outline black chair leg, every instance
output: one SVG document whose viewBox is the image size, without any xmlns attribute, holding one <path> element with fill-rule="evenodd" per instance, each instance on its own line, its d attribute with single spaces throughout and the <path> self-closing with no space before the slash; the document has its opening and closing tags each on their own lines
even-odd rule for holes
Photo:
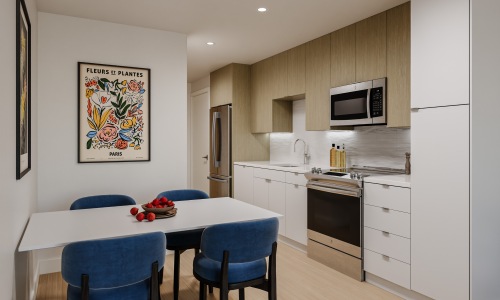
<svg viewBox="0 0 500 300">
<path fill-rule="evenodd" d="M 200 282 L 199 295 L 199 300 L 206 300 L 207 296 L 206 293 L 206 285 L 204 283 Z"/>
<path fill-rule="evenodd" d="M 212 294 L 213 294 L 213 286 L 209 286 L 209 293 Z"/>
<path fill-rule="evenodd" d="M 239 291 L 239 300 L 245 300 L 245 293 L 244 288 L 240 288 Z"/>
<path fill-rule="evenodd" d="M 159 272 L 159 276 L 158 274 L 159 278 L 159 279 L 158 282 L 160 286 L 163 282 L 164 268 L 163 266 Z"/>
<path fill-rule="evenodd" d="M 199 248 L 195 248 L 195 255 L 200 253 L 200 249 Z"/>
<path fill-rule="evenodd" d="M 180 266 L 180 252 L 179 250 L 175 250 L 174 253 L 174 287 L 173 285 L 174 291 L 174 300 L 178 300 L 179 294 Z"/>
</svg>

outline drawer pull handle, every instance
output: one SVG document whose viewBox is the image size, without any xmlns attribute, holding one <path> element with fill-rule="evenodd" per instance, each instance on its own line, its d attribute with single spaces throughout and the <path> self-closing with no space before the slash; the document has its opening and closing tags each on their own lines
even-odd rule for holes
<svg viewBox="0 0 500 300">
<path fill-rule="evenodd" d="M 390 186 L 386 184 L 382 184 L 382 187 L 386 189 L 389 189 L 390 187 Z"/>
<path fill-rule="evenodd" d="M 382 231 L 383 235 L 389 236 L 390 234 L 390 233 L 386 231 Z"/>
<path fill-rule="evenodd" d="M 294 184 L 295 188 L 298 188 L 300 186 L 298 184 Z"/>
<path fill-rule="evenodd" d="M 265 181 L 269 183 L 270 182 L 272 181 L 269 179 L 265 179 Z"/>
<path fill-rule="evenodd" d="M 382 207 L 382 210 L 385 212 L 389 212 L 390 209 L 385 207 Z"/>
<path fill-rule="evenodd" d="M 383 259 L 389 261 L 390 259 L 390 257 L 386 255 L 382 255 Z"/>
<path fill-rule="evenodd" d="M 296 172 L 294 173 L 296 177 L 297 176 L 300 174 Z"/>
</svg>

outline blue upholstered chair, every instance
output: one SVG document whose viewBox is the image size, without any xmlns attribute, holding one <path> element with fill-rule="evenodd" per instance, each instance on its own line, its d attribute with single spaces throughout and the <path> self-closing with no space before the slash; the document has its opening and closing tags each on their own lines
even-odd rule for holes
<svg viewBox="0 0 500 300">
<path fill-rule="evenodd" d="M 206 300 L 206 285 L 220 288 L 220 300 L 228 299 L 229 290 L 239 289 L 239 300 L 245 299 L 244 287 L 255 287 L 268 292 L 268 299 L 277 299 L 276 280 L 276 256 L 278 228 L 279 224 L 277 217 L 268 219 L 216 225 L 208 227 L 204 230 L 201 241 L 201 253 L 197 254 L 193 263 L 193 274 L 200 282 L 200 300 Z M 266 257 L 269 257 L 269 265 L 266 269 Z"/>
<path fill-rule="evenodd" d="M 203 229 L 198 230 L 186 231 L 185 232 L 169 233 L 166 234 L 167 242 L 167 250 L 171 250 L 174 251 L 174 284 L 173 288 L 174 296 L 174 300 L 178 300 L 179 290 L 180 264 L 180 254 L 186 250 L 190 249 L 194 249 L 197 254 L 200 248 L 200 242 Z M 201 199 L 205 199 L 210 197 L 204 192 L 199 190 L 187 189 L 182 189 L 180 190 L 172 190 L 163 192 L 158 194 L 157 198 L 166 197 L 166 198 L 175 202 L 179 201 Z"/>
<path fill-rule="evenodd" d="M 74 201 L 71 206 L 70 210 L 86 209 L 95 208 L 107 207 L 118 206 L 130 205 L 134 205 L 137 203 L 131 197 L 124 195 L 97 195 L 95 196 L 90 196 L 81 198 Z"/>
<path fill-rule="evenodd" d="M 68 283 L 67 294 L 67 300 L 79 299 L 106 300 L 118 299 L 123 300 L 139 300 L 143 299 L 154 300 L 160 299 L 160 293 L 158 281 L 158 270 L 164 266 L 166 251 L 166 239 L 164 233 L 156 232 L 127 237 L 79 242 L 72 243 L 64 247 L 62 255 L 62 266 L 61 270 L 63 279 Z"/>
</svg>

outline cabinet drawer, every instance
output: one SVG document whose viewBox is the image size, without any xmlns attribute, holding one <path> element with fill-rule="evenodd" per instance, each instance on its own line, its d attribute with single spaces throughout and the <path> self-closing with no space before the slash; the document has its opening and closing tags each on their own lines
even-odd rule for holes
<svg viewBox="0 0 500 300">
<path fill-rule="evenodd" d="M 307 178 L 303 175 L 305 174 L 294 172 L 286 172 L 286 182 L 288 183 L 295 184 L 303 186 L 306 186 L 307 182 Z"/>
<path fill-rule="evenodd" d="M 410 213 L 410 188 L 405 188 L 393 186 L 377 184 L 365 183 L 364 186 L 364 203 L 376 206 L 383 207 L 404 212 Z"/>
<path fill-rule="evenodd" d="M 258 168 L 254 168 L 254 177 L 273 180 L 276 181 L 285 182 L 285 172 L 283 171 L 279 171 L 266 169 Z"/>
<path fill-rule="evenodd" d="M 406 263 L 410 264 L 410 239 L 402 237 L 396 235 L 373 229 L 364 226 L 364 248 L 370 250 L 374 251 L 378 253 L 383 254 Z"/>
<path fill-rule="evenodd" d="M 410 214 L 389 209 L 368 205 L 364 204 L 364 226 L 402 236 L 407 238 L 411 238 L 410 233 Z"/>
<path fill-rule="evenodd" d="M 367 249 L 364 249 L 364 270 L 385 279 L 408 289 L 410 289 L 410 276 L 411 272 L 410 265 L 392 258 L 387 257 L 375 252 L 371 251 Z"/>
</svg>

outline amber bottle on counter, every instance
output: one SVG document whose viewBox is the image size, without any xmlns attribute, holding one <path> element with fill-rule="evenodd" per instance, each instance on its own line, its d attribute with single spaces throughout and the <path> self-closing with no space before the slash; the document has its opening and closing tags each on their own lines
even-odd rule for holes
<svg viewBox="0 0 500 300">
<path fill-rule="evenodd" d="M 330 167 L 332 167 L 332 168 L 336 167 L 337 162 L 336 158 L 337 154 L 336 152 L 335 144 L 332 144 L 332 148 L 330 150 Z"/>
</svg>

